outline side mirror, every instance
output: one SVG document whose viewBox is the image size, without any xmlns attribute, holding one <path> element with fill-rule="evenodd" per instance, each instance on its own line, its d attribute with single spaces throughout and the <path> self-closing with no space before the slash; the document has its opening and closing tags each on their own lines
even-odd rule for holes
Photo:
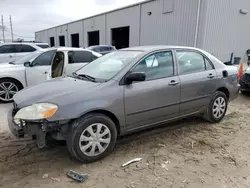
<svg viewBox="0 0 250 188">
<path fill-rule="evenodd" d="M 29 62 L 25 62 L 24 65 L 26 67 L 31 67 L 31 63 Z"/>
<path fill-rule="evenodd" d="M 141 81 L 145 81 L 146 77 L 145 73 L 141 72 L 136 72 L 129 74 L 126 78 L 126 83 L 127 85 L 132 83 L 133 82 L 139 81 L 137 82 Z"/>
</svg>

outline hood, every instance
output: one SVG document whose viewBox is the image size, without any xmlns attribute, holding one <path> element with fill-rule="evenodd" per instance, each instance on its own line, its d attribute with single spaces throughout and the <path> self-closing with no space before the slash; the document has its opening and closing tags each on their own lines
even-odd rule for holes
<svg viewBox="0 0 250 188">
<path fill-rule="evenodd" d="M 96 83 L 88 81 L 81 80 L 69 77 L 64 77 L 66 78 L 53 79 L 49 81 L 36 85 L 28 87 L 24 89 L 17 93 L 14 97 L 14 101 L 15 101 L 19 108 L 36 103 L 45 102 L 49 102 L 54 103 L 59 105 L 63 103 L 65 103 L 66 98 L 63 96 L 68 96 L 75 93 L 79 92 L 83 93 L 85 91 L 89 91 L 91 87 L 92 88 L 97 86 L 101 84 L 102 83 Z"/>
</svg>

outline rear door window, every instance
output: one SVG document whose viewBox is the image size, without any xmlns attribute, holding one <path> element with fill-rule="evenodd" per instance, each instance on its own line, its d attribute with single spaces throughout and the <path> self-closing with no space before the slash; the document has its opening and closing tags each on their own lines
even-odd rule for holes
<svg viewBox="0 0 250 188">
<path fill-rule="evenodd" d="M 16 49 L 14 45 L 4 45 L 0 46 L 0 54 L 9 53 L 15 53 L 16 51 Z"/>
<path fill-rule="evenodd" d="M 22 53 L 33 52 L 37 50 L 33 47 L 29 45 L 21 44 L 20 45 L 16 45 L 17 53 Z"/>
<path fill-rule="evenodd" d="M 190 51 L 177 51 L 176 53 L 179 64 L 180 74 L 186 74 L 198 72 L 205 71 L 206 69 L 205 60 L 204 56 L 196 52 Z"/>
</svg>

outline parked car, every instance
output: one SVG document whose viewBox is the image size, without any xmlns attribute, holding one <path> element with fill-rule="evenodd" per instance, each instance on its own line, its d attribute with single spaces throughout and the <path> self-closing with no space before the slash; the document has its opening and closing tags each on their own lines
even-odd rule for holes
<svg viewBox="0 0 250 188">
<path fill-rule="evenodd" d="M 250 68 L 247 68 L 244 72 L 241 78 L 240 79 L 239 84 L 240 82 L 240 90 L 242 94 L 245 94 L 250 93 Z"/>
<path fill-rule="evenodd" d="M 26 133 L 30 136 L 36 135 L 39 147 L 44 147 L 46 142 L 46 135 L 51 135 L 54 139 L 67 141 L 68 150 L 73 157 L 84 162 L 93 162 L 99 160 L 111 152 L 115 145 L 117 137 L 132 132 L 190 116 L 199 115 L 213 123 L 221 121 L 226 113 L 228 102 L 236 98 L 239 91 L 237 68 L 227 66 L 210 54 L 200 49 L 185 47 L 163 46 L 142 46 L 115 51 L 97 59 L 78 70 L 71 76 L 45 82 L 23 90 L 14 96 L 14 107 L 8 114 L 9 129 L 18 137 L 23 137 Z"/>
<path fill-rule="evenodd" d="M 91 46 L 86 49 L 88 49 L 99 53 L 103 55 L 107 54 L 117 49 L 113 46 L 109 45 L 97 45 L 95 46 Z"/>
<path fill-rule="evenodd" d="M 20 59 L 14 62 L 0 64 L 0 102 L 11 102 L 15 94 L 19 91 L 25 87 L 38 84 L 54 77 L 64 76 L 65 75 L 70 74 L 88 63 L 101 56 L 100 54 L 91 51 L 78 48 L 67 48 L 64 47 L 60 48 L 40 49 L 27 55 Z M 53 69 L 53 75 L 51 75 L 51 69 Z M 61 57 L 64 57 L 59 61 L 57 60 Z"/>
<path fill-rule="evenodd" d="M 4 43 L 0 44 L 0 63 L 12 62 L 17 60 L 26 55 L 30 53 L 38 50 L 44 48 L 44 45 L 47 43 L 24 43 L 18 42 L 20 43 Z"/>
<path fill-rule="evenodd" d="M 51 47 L 47 44 L 49 43 L 34 43 L 39 47 L 45 49 L 49 48 Z"/>
</svg>

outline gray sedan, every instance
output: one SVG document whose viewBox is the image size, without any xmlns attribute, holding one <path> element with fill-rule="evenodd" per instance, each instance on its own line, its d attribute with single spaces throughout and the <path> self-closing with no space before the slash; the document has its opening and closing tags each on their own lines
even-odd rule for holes
<svg viewBox="0 0 250 188">
<path fill-rule="evenodd" d="M 146 46 L 125 49 L 116 51 L 99 58 L 75 72 L 72 76 L 56 79 L 24 89 L 14 96 L 14 108 L 8 113 L 9 129 L 18 137 L 22 137 L 26 134 L 36 137 L 39 148 L 46 146 L 46 134 L 58 140 L 66 140 L 69 152 L 75 158 L 84 162 L 94 162 L 104 157 L 113 150 L 118 136 L 186 117 L 200 115 L 210 122 L 215 123 L 222 120 L 227 110 L 228 102 L 236 98 L 239 91 L 239 79 L 236 67 L 225 65 L 219 60 L 210 54 L 202 50 L 194 48 L 170 46 Z"/>
</svg>

